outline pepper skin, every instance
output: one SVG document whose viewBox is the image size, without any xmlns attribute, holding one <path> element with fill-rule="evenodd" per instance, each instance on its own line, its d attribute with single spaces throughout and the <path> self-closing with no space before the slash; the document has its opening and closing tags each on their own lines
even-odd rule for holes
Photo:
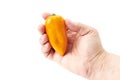
<svg viewBox="0 0 120 80">
<path fill-rule="evenodd" d="M 46 20 L 45 25 L 46 32 L 50 43 L 54 50 L 62 56 L 65 54 L 67 46 L 67 41 L 66 26 L 64 20 L 61 16 L 53 14 L 54 15 L 50 15 Z"/>
</svg>

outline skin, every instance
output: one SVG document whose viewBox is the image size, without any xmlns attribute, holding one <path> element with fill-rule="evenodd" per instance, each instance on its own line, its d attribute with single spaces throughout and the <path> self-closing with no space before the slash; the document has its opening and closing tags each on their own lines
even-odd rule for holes
<svg viewBox="0 0 120 80">
<path fill-rule="evenodd" d="M 71 21 L 67 19 L 65 19 L 65 23 L 67 27 L 67 28 L 68 44 L 66 52 L 64 56 L 60 56 L 51 46 L 48 39 L 45 29 L 45 25 L 44 24 L 40 24 L 38 28 L 38 32 L 39 31 L 41 35 L 40 39 L 40 43 L 42 46 L 42 51 L 45 56 L 46 57 L 51 60 L 56 62 L 65 68 L 72 72 L 76 74 L 84 77 L 88 79 L 89 80 L 120 80 L 119 73 L 120 75 L 120 66 L 117 64 L 120 64 L 120 57 L 109 53 L 105 51 L 101 44 L 100 38 L 98 33 L 97 30 L 87 25 L 80 23 L 76 23 Z M 46 13 L 45 13 L 41 16 L 45 19 L 52 14 Z"/>
</svg>

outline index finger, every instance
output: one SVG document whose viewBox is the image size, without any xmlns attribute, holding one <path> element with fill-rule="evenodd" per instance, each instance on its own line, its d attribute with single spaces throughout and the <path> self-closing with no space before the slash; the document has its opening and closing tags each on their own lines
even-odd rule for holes
<svg viewBox="0 0 120 80">
<path fill-rule="evenodd" d="M 43 12 L 42 17 L 45 19 L 52 14 L 48 13 L 44 13 Z"/>
</svg>

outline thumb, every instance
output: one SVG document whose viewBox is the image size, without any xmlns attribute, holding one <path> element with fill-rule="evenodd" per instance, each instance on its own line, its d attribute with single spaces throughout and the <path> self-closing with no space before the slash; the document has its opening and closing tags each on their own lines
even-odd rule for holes
<svg viewBox="0 0 120 80">
<path fill-rule="evenodd" d="M 70 31 L 78 32 L 80 30 L 80 26 L 79 26 L 75 23 L 71 21 L 68 19 L 67 20 L 66 18 L 65 23 L 68 29 L 72 30 Z"/>
<path fill-rule="evenodd" d="M 67 20 L 66 18 L 65 23 L 68 29 L 70 29 L 70 30 L 75 32 L 79 32 L 80 35 L 83 36 L 90 32 L 91 28 L 90 27 L 86 25 L 81 23 L 77 23 L 73 22 L 68 19 Z"/>
</svg>

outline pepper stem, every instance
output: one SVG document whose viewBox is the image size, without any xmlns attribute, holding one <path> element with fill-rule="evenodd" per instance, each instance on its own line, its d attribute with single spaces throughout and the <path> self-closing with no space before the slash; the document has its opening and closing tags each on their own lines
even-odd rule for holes
<svg viewBox="0 0 120 80">
<path fill-rule="evenodd" d="M 53 13 L 52 16 L 53 16 L 57 15 Z"/>
</svg>

